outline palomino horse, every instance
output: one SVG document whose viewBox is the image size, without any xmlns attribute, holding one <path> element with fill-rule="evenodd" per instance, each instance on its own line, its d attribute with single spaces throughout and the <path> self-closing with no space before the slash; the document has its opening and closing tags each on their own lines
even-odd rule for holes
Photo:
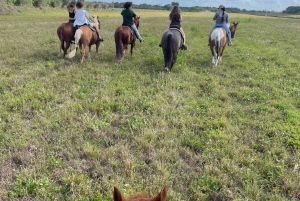
<svg viewBox="0 0 300 201">
<path fill-rule="evenodd" d="M 132 33 L 131 28 L 128 26 L 124 26 L 122 25 L 117 28 L 115 32 L 115 36 L 116 54 L 116 58 L 119 63 L 123 61 L 125 54 L 125 50 L 129 49 L 127 48 L 128 44 L 131 44 L 131 48 L 130 52 L 132 56 L 134 46 L 135 46 L 136 37 L 135 33 Z M 136 16 L 134 19 L 134 22 L 137 28 L 139 27 L 139 21 L 140 17 Z"/>
<path fill-rule="evenodd" d="M 222 59 L 223 52 L 226 46 L 227 42 L 227 34 L 225 29 L 221 27 L 216 27 L 211 33 L 209 39 L 209 43 L 212 55 L 213 55 L 212 62 L 215 66 L 217 66 L 219 61 L 223 60 Z M 238 23 L 232 22 L 227 24 L 231 32 L 232 38 L 234 38 L 235 33 Z M 215 48 L 215 53 L 214 50 L 214 46 Z"/>
<path fill-rule="evenodd" d="M 88 26 L 82 26 L 76 30 L 75 35 L 75 49 L 67 55 L 65 56 L 68 58 L 73 58 L 75 55 L 78 48 L 79 47 L 82 56 L 81 60 L 81 64 L 82 63 L 85 57 L 85 54 L 87 50 L 87 48 L 89 48 L 89 52 L 88 56 L 90 59 L 91 46 L 94 44 L 96 44 L 96 51 L 98 54 L 98 49 L 100 44 L 99 37 L 96 32 L 97 31 L 90 30 L 92 29 Z M 93 16 L 92 19 L 93 19 L 93 23 L 98 25 L 100 31 L 100 24 L 99 17 L 97 16 Z"/>
<path fill-rule="evenodd" d="M 57 34 L 61 43 L 60 47 L 64 52 L 64 56 L 66 55 L 67 51 L 70 46 L 72 40 L 74 40 L 75 27 L 74 29 L 73 24 L 74 23 L 64 23 L 60 25 L 57 30 Z M 66 47 L 65 45 L 66 43 Z"/>
<path fill-rule="evenodd" d="M 164 185 L 161 191 L 157 196 L 153 198 L 149 198 L 146 196 L 142 195 L 131 197 L 127 199 L 124 198 L 121 193 L 117 187 L 114 187 L 113 200 L 116 201 L 165 201 L 166 199 L 166 188 Z"/>
<path fill-rule="evenodd" d="M 176 62 L 178 51 L 182 45 L 183 41 L 183 38 L 181 33 L 179 29 L 177 28 L 168 28 L 163 34 L 161 42 L 161 46 L 163 50 L 165 65 L 164 70 L 166 71 L 170 71 L 172 68 L 175 62 Z"/>
</svg>

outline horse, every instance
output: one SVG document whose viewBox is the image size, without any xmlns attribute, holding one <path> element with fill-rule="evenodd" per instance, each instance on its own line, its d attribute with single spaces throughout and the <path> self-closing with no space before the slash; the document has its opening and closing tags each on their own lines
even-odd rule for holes
<svg viewBox="0 0 300 201">
<path fill-rule="evenodd" d="M 81 64 L 84 60 L 87 49 L 89 46 L 89 53 L 88 57 L 90 58 L 91 46 L 94 44 L 96 44 L 96 51 L 98 54 L 98 50 L 100 43 L 99 38 L 95 30 L 92 30 L 89 26 L 85 26 L 85 25 L 77 29 L 75 33 L 75 49 L 71 51 L 67 56 L 66 54 L 66 58 L 73 58 L 75 55 L 78 48 L 79 47 L 81 55 L 82 55 L 81 62 Z M 99 17 L 97 16 L 92 16 L 93 23 L 97 25 L 96 26 L 98 25 L 100 31 L 100 24 Z"/>
<path fill-rule="evenodd" d="M 125 55 L 125 51 L 129 48 L 127 47 L 130 43 L 131 45 L 131 47 L 130 52 L 132 57 L 132 55 L 134 46 L 135 46 L 136 37 L 135 33 L 131 33 L 133 32 L 129 26 L 122 25 L 118 27 L 115 32 L 115 36 L 116 54 L 116 58 L 119 63 L 121 63 L 123 60 Z M 139 21 L 140 17 L 136 16 L 134 19 L 134 22 L 137 28 L 139 27 Z"/>
<path fill-rule="evenodd" d="M 131 197 L 127 199 L 124 198 L 118 188 L 115 185 L 113 195 L 113 200 L 116 201 L 165 201 L 166 199 L 166 188 L 164 185 L 161 191 L 158 195 L 153 198 L 150 198 L 144 195 L 140 195 Z"/>
<path fill-rule="evenodd" d="M 211 33 L 209 37 L 209 44 L 212 55 L 213 55 L 212 62 L 215 66 L 217 66 L 219 61 L 223 60 L 222 59 L 223 52 L 226 46 L 227 42 L 227 33 L 225 29 L 225 28 L 220 27 L 216 27 Z M 231 32 L 232 38 L 234 38 L 235 33 L 238 23 L 232 22 L 227 24 Z M 214 46 L 215 48 L 215 53 L 214 50 Z"/>
<path fill-rule="evenodd" d="M 183 43 L 183 38 L 182 33 L 181 33 L 179 28 L 175 28 L 171 27 L 167 29 L 163 34 L 161 42 L 161 46 L 163 51 L 165 64 L 164 69 L 166 71 L 171 71 L 172 68 L 176 61 L 178 52 Z"/>
<path fill-rule="evenodd" d="M 72 40 L 74 40 L 75 27 L 74 29 L 73 24 L 74 23 L 63 23 L 58 27 L 57 32 L 57 34 L 59 39 L 61 43 L 60 47 L 64 52 L 64 56 L 63 54 L 64 58 L 67 53 L 67 51 L 70 46 Z M 65 45 L 66 43 L 66 47 Z"/>
</svg>

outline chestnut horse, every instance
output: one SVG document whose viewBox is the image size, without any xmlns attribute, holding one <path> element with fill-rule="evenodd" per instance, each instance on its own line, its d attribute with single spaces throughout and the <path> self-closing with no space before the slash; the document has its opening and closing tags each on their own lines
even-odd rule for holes
<svg viewBox="0 0 300 201">
<path fill-rule="evenodd" d="M 153 198 L 149 198 L 146 196 L 142 195 L 131 197 L 127 199 L 124 198 L 121 193 L 117 187 L 114 187 L 113 198 L 114 201 L 165 201 L 166 199 L 166 188 L 164 185 L 161 191 L 157 196 Z"/>
<path fill-rule="evenodd" d="M 216 27 L 211 33 L 209 39 L 209 43 L 211 52 L 213 56 L 212 61 L 212 62 L 216 67 L 218 64 L 218 62 L 222 60 L 222 55 L 227 43 L 227 33 L 225 29 L 221 27 Z M 231 32 L 232 38 L 234 38 L 235 33 L 238 23 L 232 22 L 227 24 Z M 215 53 L 214 50 L 214 46 L 215 48 Z"/>
<path fill-rule="evenodd" d="M 89 52 L 88 56 L 90 59 L 91 46 L 94 44 L 96 44 L 96 51 L 98 54 L 98 49 L 100 44 L 99 37 L 96 32 L 95 30 L 90 30 L 92 29 L 88 26 L 84 25 L 77 29 L 75 33 L 75 49 L 67 55 L 66 54 L 66 58 L 73 58 L 75 55 L 78 48 L 79 47 L 82 56 L 81 60 L 81 64 L 83 62 L 87 49 L 88 48 L 89 48 Z M 97 16 L 92 16 L 93 22 L 93 23 L 98 25 L 100 31 L 100 24 L 99 17 Z"/>
<path fill-rule="evenodd" d="M 131 44 L 131 48 L 130 52 L 132 56 L 134 46 L 135 46 L 136 37 L 135 33 L 132 33 L 131 28 L 128 26 L 124 26 L 122 25 L 117 28 L 115 32 L 115 36 L 116 54 L 116 58 L 119 63 L 123 61 L 125 54 L 125 50 L 129 49 L 127 48 L 128 44 Z M 137 28 L 139 27 L 139 21 L 140 17 L 136 16 L 134 19 L 134 22 Z"/>
<path fill-rule="evenodd" d="M 74 23 L 63 23 L 58 27 L 57 32 L 57 34 L 59 39 L 61 43 L 60 47 L 64 52 L 64 56 L 66 55 L 67 51 L 70 46 L 72 40 L 74 40 L 75 27 L 74 29 L 73 24 Z M 66 43 L 66 47 L 65 45 Z"/>
</svg>

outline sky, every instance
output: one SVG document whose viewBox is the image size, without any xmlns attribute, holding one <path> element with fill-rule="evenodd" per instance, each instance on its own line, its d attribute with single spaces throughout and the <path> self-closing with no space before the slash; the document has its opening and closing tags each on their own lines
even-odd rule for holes
<svg viewBox="0 0 300 201">
<path fill-rule="evenodd" d="M 143 3 L 154 5 L 164 5 L 169 4 L 172 2 L 178 2 L 179 6 L 190 7 L 194 6 L 207 7 L 205 6 L 212 7 L 217 7 L 221 4 L 222 4 L 226 7 L 236 7 L 241 9 L 252 10 L 259 10 L 278 11 L 282 11 L 286 9 L 287 7 L 292 6 L 300 6 L 300 0 L 129 0 L 130 1 L 134 3 L 132 4 L 145 4 Z M 129 1 L 127 0 L 98 0 L 98 1 L 111 3 L 112 2 L 122 2 Z"/>
</svg>

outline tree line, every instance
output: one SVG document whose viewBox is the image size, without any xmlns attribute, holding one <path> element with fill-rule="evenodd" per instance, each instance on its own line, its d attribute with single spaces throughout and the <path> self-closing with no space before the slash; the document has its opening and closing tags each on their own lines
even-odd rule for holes
<svg viewBox="0 0 300 201">
<path fill-rule="evenodd" d="M 0 3 L 4 3 L 9 5 L 24 6 L 28 6 L 43 7 L 47 6 L 52 7 L 60 7 L 62 8 L 72 1 L 68 0 L 0 0 Z M 124 2 L 115 2 L 109 3 L 98 1 L 85 1 L 85 8 L 108 9 L 123 8 Z M 144 3 L 144 4 L 134 4 L 131 6 L 135 9 L 161 10 L 171 10 L 174 5 L 180 6 L 178 2 L 170 2 L 170 4 L 162 5 L 152 5 Z M 189 12 L 202 12 L 207 11 L 214 12 L 218 11 L 216 7 L 208 7 L 195 6 L 191 7 L 180 7 L 182 11 Z M 233 7 L 226 7 L 226 11 L 230 13 L 266 13 L 265 9 L 261 11 L 255 10 L 251 10 L 241 9 Z M 292 14 L 300 14 L 300 6 L 291 6 L 286 9 L 283 13 Z M 85 0 L 80 0 L 83 1 Z M 271 12 L 273 11 L 268 11 Z"/>
</svg>

